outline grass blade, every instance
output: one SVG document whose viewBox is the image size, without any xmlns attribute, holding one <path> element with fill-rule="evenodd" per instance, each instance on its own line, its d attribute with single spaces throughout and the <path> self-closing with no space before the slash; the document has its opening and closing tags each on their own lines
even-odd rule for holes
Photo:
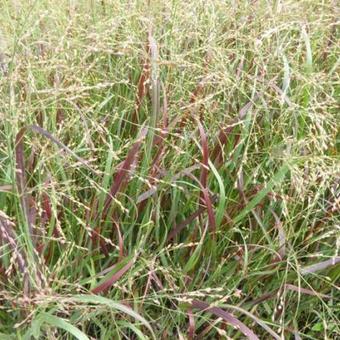
<svg viewBox="0 0 340 340">
<path fill-rule="evenodd" d="M 282 260 L 286 255 L 286 237 L 284 229 L 282 225 L 282 223 L 276 213 L 271 208 L 271 212 L 274 217 L 275 221 L 275 227 L 278 231 L 279 246 L 278 253 L 279 254 L 281 258 L 280 260 Z"/>
<path fill-rule="evenodd" d="M 332 258 L 315 264 L 305 267 L 301 269 L 301 274 L 304 275 L 305 275 L 317 272 L 318 271 L 326 269 L 339 263 L 340 261 L 340 256 L 336 256 Z"/>
<path fill-rule="evenodd" d="M 300 293 L 302 293 L 308 295 L 322 298 L 329 299 L 331 298 L 331 296 L 324 294 L 319 293 L 310 289 L 308 289 L 300 287 L 290 284 L 285 284 L 285 289 Z"/>
<path fill-rule="evenodd" d="M 192 223 L 195 219 L 206 211 L 206 207 L 200 207 L 200 208 L 184 220 L 178 224 L 175 225 L 170 232 L 168 236 L 167 241 L 169 241 L 174 238 L 178 234 L 189 224 Z"/>
<path fill-rule="evenodd" d="M 259 97 L 257 93 L 253 99 L 247 103 L 240 109 L 239 113 L 238 118 L 232 120 L 229 125 L 221 128 L 218 134 L 216 143 L 211 154 L 211 159 L 216 165 L 220 165 L 222 161 L 223 157 L 222 158 L 223 152 L 223 148 L 228 141 L 229 136 L 240 122 L 245 119 L 249 111 L 253 106 L 255 102 Z M 237 139 L 235 142 L 234 149 L 237 143 Z"/>
<path fill-rule="evenodd" d="M 251 330 L 243 323 L 236 318 L 231 314 L 218 307 L 211 307 L 208 303 L 197 300 L 192 301 L 192 307 L 200 310 L 206 312 L 213 314 L 216 316 L 221 318 L 228 323 L 241 331 L 248 339 L 253 340 L 259 340 L 259 339 L 252 330 Z"/>
<path fill-rule="evenodd" d="M 195 335 L 195 320 L 193 315 L 192 310 L 193 309 L 189 308 L 188 313 L 189 320 L 188 333 L 188 340 L 193 340 Z"/>
<path fill-rule="evenodd" d="M 105 201 L 101 216 L 102 220 L 105 220 L 114 196 L 117 194 L 120 188 L 127 176 L 135 160 L 136 160 L 137 154 L 144 139 L 146 135 L 148 130 L 147 128 L 143 128 L 137 140 L 129 151 L 125 160 L 120 167 L 114 179 L 108 195 Z"/>
<path fill-rule="evenodd" d="M 162 128 L 161 135 L 159 138 L 155 138 L 154 142 L 158 144 L 160 146 L 159 147 L 153 161 L 151 177 L 155 176 L 155 172 L 156 172 L 162 157 L 164 155 L 164 151 L 165 147 L 164 141 L 167 137 L 169 132 L 168 125 L 168 113 L 167 100 L 166 91 L 164 86 L 161 82 L 164 99 L 163 97 L 163 124 Z"/>
<path fill-rule="evenodd" d="M 255 322 L 269 333 L 273 338 L 277 340 L 279 340 L 283 339 L 268 326 L 267 327 L 266 323 L 261 320 L 251 313 L 237 306 L 231 305 L 223 305 L 227 308 L 232 309 L 230 310 L 235 310 L 246 315 L 250 318 Z"/>
<path fill-rule="evenodd" d="M 32 258 L 37 262 L 37 260 L 33 250 L 35 246 L 35 238 L 33 232 L 32 210 L 30 208 L 30 197 L 26 191 L 26 173 L 24 155 L 24 136 L 28 130 L 38 133 L 48 139 L 54 143 L 59 147 L 71 155 L 93 173 L 97 175 L 97 172 L 89 166 L 85 160 L 78 156 L 70 149 L 65 145 L 52 136 L 49 132 L 42 128 L 38 126 L 34 125 L 30 125 L 20 129 L 16 136 L 15 150 L 16 162 L 16 181 L 24 216 L 25 217 L 28 231 L 27 235 L 28 235 L 29 252 Z M 36 262 L 37 269 L 38 266 Z M 38 271 L 39 274 L 39 268 Z"/>
<path fill-rule="evenodd" d="M 306 67 L 308 72 L 312 72 L 313 66 L 313 61 L 311 44 L 310 39 L 305 26 L 302 26 L 301 31 L 303 39 L 305 44 L 306 50 Z"/>
<path fill-rule="evenodd" d="M 138 122 L 138 115 L 144 98 L 147 94 L 148 90 L 147 83 L 149 82 L 150 76 L 150 68 L 151 70 L 150 61 L 150 56 L 149 58 L 150 51 L 150 47 L 148 42 L 147 47 L 147 56 L 144 61 L 141 74 L 138 81 L 137 88 L 137 92 L 135 98 L 135 105 L 131 120 L 134 128 Z"/>
<path fill-rule="evenodd" d="M 51 141 L 55 144 L 61 149 L 72 156 L 73 157 L 80 163 L 86 167 L 89 171 L 96 175 L 100 174 L 99 173 L 91 167 L 89 165 L 87 161 L 80 157 L 69 148 L 44 129 L 36 125 L 28 125 L 30 126 L 23 127 L 18 133 L 16 137 L 16 152 L 19 148 L 19 151 L 23 150 L 23 138 L 26 132 L 26 131 L 30 130 L 34 132 L 38 133 Z"/>
<path fill-rule="evenodd" d="M 106 278 L 103 279 L 101 283 L 97 285 L 93 290 L 92 288 L 92 293 L 96 294 L 101 293 L 106 291 L 117 281 L 131 268 L 134 263 L 134 259 L 131 259 L 125 266 L 116 272 L 116 268 L 114 269 L 114 273 L 109 273 Z"/>
<path fill-rule="evenodd" d="M 13 186 L 11 185 L 0 185 L 0 192 L 11 192 L 13 190 Z"/>
<path fill-rule="evenodd" d="M 169 241 L 174 238 L 178 234 L 189 224 L 193 222 L 194 220 L 206 211 L 206 207 L 200 207 L 193 213 L 191 215 L 181 222 L 175 225 L 171 230 L 168 236 L 167 241 Z M 213 203 L 215 200 L 216 202 L 217 196 L 214 196 L 212 199 Z"/>
<path fill-rule="evenodd" d="M 200 201 L 206 206 L 208 214 L 210 229 L 214 234 L 216 230 L 216 221 L 212 203 L 210 198 L 209 191 L 207 187 L 208 172 L 209 166 L 208 161 L 209 163 L 209 155 L 208 144 L 206 134 L 202 125 L 200 121 L 197 119 L 198 128 L 200 133 L 202 152 L 202 160 L 201 167 L 200 182 L 201 190 Z"/>
<path fill-rule="evenodd" d="M 19 247 L 16 241 L 16 237 L 12 229 L 14 225 L 9 218 L 4 212 L 0 210 L 0 240 L 8 243 L 17 261 L 19 269 L 23 275 L 23 279 L 24 287 L 23 292 L 26 297 L 29 294 L 30 284 L 28 273 L 28 269 L 25 256 L 19 249 Z"/>
<path fill-rule="evenodd" d="M 81 303 L 90 304 L 103 305 L 126 314 L 138 321 L 142 323 L 145 327 L 147 327 L 151 334 L 154 340 L 155 339 L 156 339 L 155 335 L 151 326 L 147 320 L 145 319 L 139 314 L 134 311 L 130 308 L 120 303 L 116 302 L 104 297 L 96 295 L 76 295 L 72 297 L 72 301 Z"/>
<path fill-rule="evenodd" d="M 202 152 L 202 161 L 201 170 L 200 181 L 203 188 L 207 188 L 207 183 L 209 164 L 208 166 L 209 157 L 208 144 L 206 135 L 203 127 L 200 121 L 198 120 L 197 119 L 198 128 L 200 133 Z"/>
<path fill-rule="evenodd" d="M 40 313 L 38 317 L 39 321 L 41 321 L 46 323 L 53 327 L 60 328 L 73 335 L 76 339 L 81 340 L 90 340 L 88 336 L 77 328 L 65 320 L 59 317 L 46 313 Z"/>
<path fill-rule="evenodd" d="M 267 185 L 263 189 L 258 192 L 256 196 L 252 199 L 240 213 L 233 219 L 234 223 L 237 223 L 243 219 L 253 208 L 257 206 L 266 195 L 271 191 L 273 187 L 281 182 L 284 178 L 289 169 L 288 165 L 284 164 L 272 178 Z"/>
<path fill-rule="evenodd" d="M 216 214 L 216 226 L 218 227 L 221 223 L 223 219 L 225 213 L 226 203 L 226 196 L 223 181 L 216 168 L 214 164 L 209 160 L 209 165 L 218 183 L 219 187 L 219 196 L 217 209 Z"/>
</svg>

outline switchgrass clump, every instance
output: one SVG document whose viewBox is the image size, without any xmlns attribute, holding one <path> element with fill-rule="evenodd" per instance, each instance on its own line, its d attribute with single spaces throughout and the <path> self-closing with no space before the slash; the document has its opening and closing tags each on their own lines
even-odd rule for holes
<svg viewBox="0 0 340 340">
<path fill-rule="evenodd" d="M 335 1 L 170 1 L 42 1 L 1 1 L 0 17 L 0 336 L 7 339 L 224 339 L 322 339 L 335 339 L 339 334 L 339 251 L 340 201 L 339 86 L 339 54 L 338 7 Z"/>
</svg>

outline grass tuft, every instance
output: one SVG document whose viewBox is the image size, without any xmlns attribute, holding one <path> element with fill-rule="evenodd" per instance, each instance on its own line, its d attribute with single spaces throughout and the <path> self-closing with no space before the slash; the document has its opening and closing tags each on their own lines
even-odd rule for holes
<svg viewBox="0 0 340 340">
<path fill-rule="evenodd" d="M 339 212 L 340 208 L 339 59 L 338 9 L 335 1 L 204 1 L 58 1 L 3 1 L 0 15 L 0 338 L 9 339 L 284 339 L 336 339 L 339 335 Z"/>
</svg>

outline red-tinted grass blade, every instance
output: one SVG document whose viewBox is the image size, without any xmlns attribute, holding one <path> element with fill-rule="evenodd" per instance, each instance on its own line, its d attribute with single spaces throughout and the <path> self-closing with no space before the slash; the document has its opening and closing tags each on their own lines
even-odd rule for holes
<svg viewBox="0 0 340 340">
<path fill-rule="evenodd" d="M 163 130 L 164 132 L 162 133 L 167 134 L 168 132 L 169 119 L 168 106 L 168 101 L 167 96 L 166 89 L 163 82 L 161 82 L 161 86 L 163 94 Z"/>
<path fill-rule="evenodd" d="M 278 290 L 277 289 L 269 293 L 266 293 L 260 296 L 260 297 L 253 300 L 249 302 L 248 302 L 251 307 L 252 305 L 252 307 L 263 302 L 273 298 L 277 294 Z"/>
<path fill-rule="evenodd" d="M 96 294 L 107 291 L 113 284 L 117 281 L 131 268 L 134 263 L 134 261 L 132 258 L 125 266 L 110 277 L 102 283 L 96 287 L 91 291 L 95 294 Z"/>
<path fill-rule="evenodd" d="M 175 225 L 173 228 L 170 232 L 167 238 L 167 241 L 170 241 L 172 239 L 184 229 L 187 225 L 191 223 L 198 217 L 206 211 L 206 207 L 201 207 L 196 210 L 196 211 L 183 221 Z M 216 202 L 217 196 L 213 196 L 212 199 L 213 203 L 215 200 Z"/>
<path fill-rule="evenodd" d="M 138 81 L 136 97 L 135 102 L 135 106 L 132 117 L 131 122 L 134 124 L 136 124 L 138 120 L 138 115 L 143 99 L 145 96 L 147 92 L 146 86 L 147 82 L 149 79 L 149 64 L 145 63 L 143 67 L 143 70 Z"/>
<path fill-rule="evenodd" d="M 253 331 L 248 328 L 245 324 L 240 321 L 231 314 L 218 307 L 211 307 L 208 303 L 197 300 L 192 301 L 192 307 L 200 310 L 206 312 L 213 314 L 216 316 L 221 318 L 229 324 L 240 330 L 248 339 L 253 340 L 259 340 L 259 339 Z"/>
<path fill-rule="evenodd" d="M 275 221 L 275 226 L 278 231 L 279 245 L 279 247 L 278 252 L 281 258 L 280 260 L 282 260 L 286 255 L 286 239 L 285 232 L 283 228 L 282 223 L 276 213 L 271 208 L 271 212 L 274 217 Z"/>
<path fill-rule="evenodd" d="M 249 102 L 242 107 L 239 112 L 239 117 L 231 121 L 229 125 L 225 127 L 222 127 L 218 135 L 216 144 L 211 154 L 211 159 L 215 164 L 220 165 L 222 161 L 223 149 L 228 140 L 229 135 L 233 132 L 234 128 L 238 125 L 238 123 L 244 119 L 249 111 L 253 106 L 255 101 L 260 97 L 257 93 L 253 100 Z M 235 148 L 240 137 L 241 136 L 237 135 L 235 140 L 234 147 Z"/>
<path fill-rule="evenodd" d="M 206 209 L 206 207 L 201 207 L 183 221 L 175 225 L 168 235 L 167 241 L 169 241 L 175 237 L 178 234 L 189 224 L 193 222 L 196 218 L 202 214 L 203 214 Z"/>
<path fill-rule="evenodd" d="M 29 172 L 33 173 L 35 168 L 37 164 L 37 154 L 34 146 L 33 145 L 30 156 L 28 157 L 27 164 L 27 168 Z"/>
<path fill-rule="evenodd" d="M 208 144 L 206 134 L 202 125 L 200 121 L 197 120 L 197 122 L 200 134 L 202 150 L 202 162 L 200 180 L 201 184 L 203 188 L 206 188 L 207 186 L 208 168 L 209 170 L 208 161 L 209 157 Z"/>
<path fill-rule="evenodd" d="M 137 140 L 132 147 L 128 153 L 126 158 L 117 172 L 112 185 L 105 201 L 101 216 L 103 221 L 105 220 L 114 196 L 116 195 L 127 176 L 133 164 L 136 159 L 137 154 L 144 139 L 146 135 L 148 130 L 147 128 L 143 128 Z"/>
<path fill-rule="evenodd" d="M 196 164 L 194 164 L 194 165 L 181 171 L 175 175 L 170 179 L 170 183 L 171 183 L 177 180 L 183 176 L 186 176 L 196 170 L 200 168 L 200 165 Z M 138 196 L 136 202 L 138 204 L 144 201 L 156 193 L 158 189 L 156 185 L 155 184 L 152 188 L 146 191 Z"/>
<path fill-rule="evenodd" d="M 215 216 L 213 211 L 213 207 L 207 186 L 208 173 L 209 167 L 208 163 L 209 161 L 209 155 L 208 144 L 206 134 L 202 125 L 198 119 L 197 122 L 200 134 L 202 150 L 202 161 L 200 179 L 201 192 L 200 199 L 207 209 L 210 229 L 211 231 L 215 232 L 216 226 Z"/>
<path fill-rule="evenodd" d="M 24 128 L 19 131 L 16 137 L 16 146 L 15 150 L 16 156 L 16 181 L 19 195 L 20 195 L 21 204 L 26 221 L 32 242 L 34 245 L 33 228 L 31 222 L 29 204 L 29 196 L 26 192 L 26 175 L 25 171 L 24 152 L 23 139 L 26 129 Z"/>
<path fill-rule="evenodd" d="M 147 56 L 144 61 L 142 69 L 142 72 L 139 78 L 137 86 L 137 91 L 135 99 L 135 103 L 134 112 L 133 110 L 131 121 L 134 127 L 138 122 L 138 116 L 143 100 L 146 95 L 148 91 L 147 85 L 150 80 L 150 73 L 151 69 L 150 62 L 150 51 L 149 40 L 146 48 L 147 52 Z"/>
<path fill-rule="evenodd" d="M 24 214 L 30 235 L 31 240 L 33 245 L 35 244 L 33 233 L 32 215 L 32 211 L 30 209 L 30 197 L 26 191 L 26 173 L 24 155 L 24 144 L 23 142 L 25 133 L 29 130 L 40 134 L 48 139 L 54 143 L 59 147 L 71 155 L 75 158 L 82 164 L 88 168 L 93 173 L 97 174 L 97 172 L 90 167 L 85 160 L 78 156 L 70 149 L 54 137 L 48 132 L 42 128 L 35 125 L 24 127 L 20 130 L 16 136 L 16 144 L 15 148 L 16 162 L 16 181 L 19 195 L 20 195 L 21 204 Z"/>
<path fill-rule="evenodd" d="M 143 300 L 144 300 L 150 288 L 152 281 L 154 281 L 158 288 L 163 290 L 164 288 L 160 280 L 157 276 L 154 269 L 151 269 L 148 274 L 148 278 L 144 292 L 143 296 Z"/>
<path fill-rule="evenodd" d="M 102 252 L 105 256 L 108 256 L 109 254 L 108 248 L 107 247 L 105 241 L 100 233 L 100 227 L 95 227 L 91 232 L 91 238 L 94 249 L 100 245 Z"/>
<path fill-rule="evenodd" d="M 308 295 L 322 298 L 329 299 L 331 298 L 331 296 L 324 294 L 322 294 L 312 290 L 300 287 L 290 284 L 285 284 L 285 289 Z"/>
<path fill-rule="evenodd" d="M 42 211 L 41 214 L 41 226 L 43 227 L 49 224 L 52 218 L 53 211 L 52 210 L 52 205 L 50 197 L 46 191 L 43 191 L 41 197 L 41 201 L 40 199 Z M 57 238 L 60 237 L 64 237 L 64 236 L 61 229 L 60 230 L 59 222 L 63 217 L 63 211 L 61 208 L 57 213 L 55 217 L 56 217 L 56 222 L 52 231 L 52 235 Z M 45 257 L 45 261 L 46 263 L 50 260 L 50 256 L 52 255 L 51 251 L 51 247 L 48 253 Z M 47 247 L 47 243 L 43 242 L 41 245 L 41 251 L 40 253 L 44 251 Z M 46 181 L 44 185 L 46 189 L 47 190 L 50 183 L 49 181 L 50 180 Z"/>
<path fill-rule="evenodd" d="M 220 130 L 215 147 L 213 149 L 211 156 L 212 162 L 213 160 L 215 164 L 220 164 L 222 161 L 223 157 L 222 157 L 224 145 L 228 142 L 228 137 L 235 127 L 236 126 L 232 124 L 229 126 L 225 127 Z"/>
<path fill-rule="evenodd" d="M 148 276 L 147 282 L 145 288 L 142 301 L 144 301 L 147 294 L 150 288 L 151 284 L 151 273 L 149 273 Z"/>
<path fill-rule="evenodd" d="M 192 115 L 193 111 L 195 112 L 199 112 L 201 108 L 201 105 L 196 103 L 198 99 L 202 96 L 203 92 L 204 92 L 206 79 L 204 79 L 199 82 L 197 86 L 191 95 L 190 100 L 190 108 L 183 115 L 180 119 L 179 122 L 179 127 L 182 128 L 184 127 L 186 123 Z"/>
<path fill-rule="evenodd" d="M 216 227 L 216 222 L 215 215 L 213 209 L 213 205 L 210 197 L 209 192 L 207 188 L 201 188 L 202 191 L 207 210 L 210 230 L 213 232 L 213 237 L 215 237 Z"/>
<path fill-rule="evenodd" d="M 304 275 L 305 275 L 317 272 L 318 271 L 326 269 L 339 263 L 340 263 L 340 256 L 334 256 L 334 257 L 324 261 L 311 265 L 302 269 L 301 270 L 301 274 Z"/>
<path fill-rule="evenodd" d="M 206 84 L 209 78 L 209 70 L 208 67 L 212 58 L 210 51 L 206 54 L 204 61 L 204 68 L 205 74 L 208 74 L 208 75 L 203 76 L 192 93 L 190 97 L 189 104 L 190 102 L 190 108 L 182 115 L 181 115 L 179 120 L 175 118 L 176 125 L 178 121 L 179 121 L 179 128 L 183 128 L 188 120 L 192 117 L 193 112 L 197 113 L 201 111 L 202 104 L 196 103 L 202 96 L 204 93 L 206 86 Z"/>
<path fill-rule="evenodd" d="M 42 195 L 42 210 L 43 208 L 42 217 L 43 221 L 48 223 L 51 220 L 52 216 L 52 211 L 50 199 L 47 193 L 43 192 Z"/>
<path fill-rule="evenodd" d="M 16 258 L 20 272 L 23 274 L 23 283 L 24 287 L 23 290 L 24 296 L 28 296 L 30 289 L 30 283 L 28 273 L 28 268 L 26 264 L 26 260 L 24 254 L 20 250 L 16 241 L 16 237 L 12 229 L 13 228 L 13 224 L 5 213 L 0 210 L 0 241 L 8 243 L 12 251 Z"/>
<path fill-rule="evenodd" d="M 249 111 L 253 106 L 255 102 L 260 97 L 259 94 L 255 94 L 254 98 L 242 107 L 240 111 L 239 112 L 239 116 L 240 120 L 243 120 L 247 115 Z"/>
<path fill-rule="evenodd" d="M 29 225 L 34 226 L 36 225 L 37 209 L 37 208 L 35 200 L 32 195 L 28 195 L 28 201 L 29 207 L 28 213 Z M 37 235 L 37 230 L 33 238 L 34 240 L 35 241 L 36 241 Z"/>
<path fill-rule="evenodd" d="M 293 291 L 304 294 L 321 298 L 330 299 L 331 299 L 331 296 L 329 295 L 324 294 L 308 289 L 296 286 L 292 284 L 284 284 L 284 289 Z M 249 305 L 253 307 L 254 306 L 265 301 L 273 298 L 277 296 L 277 293 L 281 290 L 279 289 L 275 289 L 275 290 L 269 293 L 265 293 L 260 297 L 250 302 L 249 301 Z"/>
<path fill-rule="evenodd" d="M 195 336 L 195 320 L 193 315 L 192 310 L 193 309 L 189 308 L 188 313 L 187 313 L 189 318 L 188 335 L 188 340 L 193 340 Z"/>
<path fill-rule="evenodd" d="M 164 286 L 163 286 L 161 281 L 156 274 L 155 270 L 154 269 L 151 273 L 151 277 L 152 279 L 158 287 L 160 289 L 164 290 Z"/>
<path fill-rule="evenodd" d="M 21 147 L 23 152 L 23 137 L 27 130 L 30 130 L 39 134 L 45 137 L 54 143 L 60 148 L 62 149 L 73 157 L 80 163 L 85 166 L 88 170 L 92 172 L 93 174 L 98 175 L 98 172 L 89 166 L 88 162 L 74 153 L 72 150 L 62 143 L 47 131 L 44 129 L 36 125 L 32 125 L 24 127 L 18 132 L 18 133 L 16 137 L 16 149 Z"/>
</svg>

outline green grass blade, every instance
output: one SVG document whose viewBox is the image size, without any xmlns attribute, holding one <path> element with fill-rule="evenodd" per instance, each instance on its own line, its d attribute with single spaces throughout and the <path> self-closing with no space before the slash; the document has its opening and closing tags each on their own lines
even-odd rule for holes
<svg viewBox="0 0 340 340">
<path fill-rule="evenodd" d="M 235 224 L 238 223 L 257 206 L 270 191 L 277 185 L 281 183 L 289 169 L 289 166 L 285 163 L 272 178 L 265 187 L 256 194 L 256 195 L 246 206 L 233 220 Z"/>
<path fill-rule="evenodd" d="M 41 313 L 37 316 L 41 321 L 50 325 L 50 326 L 62 329 L 71 334 L 77 339 L 80 340 L 90 340 L 88 336 L 77 328 L 65 320 L 59 317 L 46 313 Z"/>
<path fill-rule="evenodd" d="M 89 295 L 76 295 L 71 298 L 75 302 L 89 304 L 97 304 L 106 306 L 112 309 L 126 314 L 130 316 L 140 322 L 145 326 L 146 326 L 152 335 L 154 339 L 156 339 L 155 335 L 151 326 L 149 322 L 139 314 L 134 311 L 130 308 L 122 304 L 101 296 Z"/>
</svg>

